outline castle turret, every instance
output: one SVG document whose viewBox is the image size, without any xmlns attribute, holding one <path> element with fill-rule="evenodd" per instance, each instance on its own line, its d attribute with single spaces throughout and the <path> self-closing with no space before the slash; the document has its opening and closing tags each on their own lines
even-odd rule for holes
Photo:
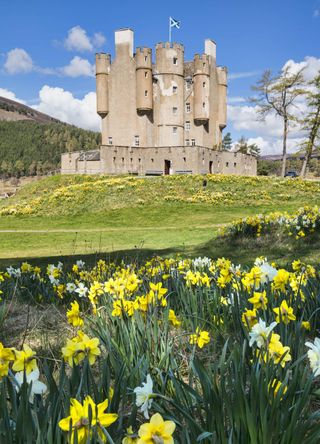
<svg viewBox="0 0 320 444">
<path fill-rule="evenodd" d="M 166 43 L 159 43 L 156 47 L 156 56 L 155 77 L 158 82 L 157 112 L 158 116 L 158 146 L 178 146 L 184 145 L 184 45 Z"/>
<path fill-rule="evenodd" d="M 227 99 L 227 68 L 223 67 L 217 67 L 218 85 L 219 108 L 218 117 L 218 123 L 221 130 L 226 127 L 227 121 L 227 105 L 226 107 Z"/>
<path fill-rule="evenodd" d="M 135 55 L 136 65 L 136 105 L 138 111 L 151 111 L 153 108 L 153 90 L 152 67 L 152 50 L 149 48 L 137 48 L 137 51 Z"/>
<path fill-rule="evenodd" d="M 108 81 L 108 77 L 110 70 L 111 55 L 103 53 L 97 53 L 96 56 L 96 82 L 97 112 L 102 118 L 106 116 L 109 112 Z"/>
<path fill-rule="evenodd" d="M 208 122 L 209 118 L 210 110 L 210 103 L 209 99 L 210 95 L 210 56 L 206 54 L 201 55 L 200 57 L 197 53 L 194 57 L 194 75 L 193 79 L 194 85 L 194 120 L 198 123 L 204 123 Z"/>
</svg>

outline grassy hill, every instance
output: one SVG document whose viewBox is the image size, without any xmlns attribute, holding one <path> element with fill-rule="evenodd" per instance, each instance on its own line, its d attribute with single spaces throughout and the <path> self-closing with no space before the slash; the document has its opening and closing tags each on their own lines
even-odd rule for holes
<svg viewBox="0 0 320 444">
<path fill-rule="evenodd" d="M 95 132 L 84 130 L 62 122 L 47 115 L 39 112 L 31 108 L 11 100 L 0 97 L 0 178 L 4 178 L 12 176 L 19 177 L 23 175 L 41 175 L 60 168 L 60 157 L 62 152 L 80 150 L 97 149 L 100 143 L 100 134 Z"/>
<path fill-rule="evenodd" d="M 42 257 L 57 256 L 53 260 L 59 260 L 60 256 L 87 255 L 95 259 L 97 254 L 110 254 L 114 256 L 182 253 L 188 255 L 228 256 L 237 261 L 246 262 L 257 256 L 263 255 L 285 261 L 298 255 L 297 248 L 301 257 L 315 261 L 319 259 L 319 242 L 315 238 L 312 244 L 273 240 L 271 245 L 262 240 L 237 244 L 226 244 L 215 237 L 220 226 L 243 216 L 274 211 L 293 211 L 304 205 L 316 205 L 320 200 L 320 182 L 278 179 L 263 177 L 242 177 L 215 175 L 207 175 L 207 187 L 203 186 L 203 176 L 172 176 L 152 178 L 80 176 L 53 176 L 24 187 L 15 196 L 0 203 L 0 258 Z"/>
</svg>

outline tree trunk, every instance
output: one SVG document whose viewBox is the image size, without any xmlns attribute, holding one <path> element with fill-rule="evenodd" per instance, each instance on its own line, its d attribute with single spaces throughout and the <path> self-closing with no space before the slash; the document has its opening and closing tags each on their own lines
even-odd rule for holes
<svg viewBox="0 0 320 444">
<path fill-rule="evenodd" d="M 286 163 L 287 147 L 287 143 L 288 125 L 288 120 L 286 116 L 284 119 L 283 142 L 283 148 L 282 165 L 281 176 L 284 177 L 286 172 Z"/>
<path fill-rule="evenodd" d="M 300 174 L 301 177 L 305 177 L 306 173 L 307 167 L 309 164 L 312 154 L 316 139 L 319 129 L 320 123 L 319 119 L 320 111 L 320 106 L 317 110 L 315 117 L 314 122 L 306 148 L 305 160 L 304 160 Z"/>
</svg>

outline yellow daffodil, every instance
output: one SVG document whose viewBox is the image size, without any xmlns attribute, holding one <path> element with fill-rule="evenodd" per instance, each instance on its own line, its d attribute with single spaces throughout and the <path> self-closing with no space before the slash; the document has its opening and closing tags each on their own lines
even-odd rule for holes
<svg viewBox="0 0 320 444">
<path fill-rule="evenodd" d="M 81 316 L 80 315 L 80 310 L 79 305 L 77 301 L 75 301 L 71 303 L 71 309 L 67 311 L 67 317 L 68 323 L 75 327 L 81 327 L 83 324 L 83 320 Z"/>
<path fill-rule="evenodd" d="M 296 320 L 296 316 L 293 313 L 293 308 L 288 306 L 286 301 L 284 300 L 283 300 L 280 306 L 273 309 L 273 311 L 277 314 L 276 318 L 276 322 L 280 323 L 281 322 L 288 324 L 292 319 L 292 321 Z"/>
<path fill-rule="evenodd" d="M 87 335 L 80 331 L 78 331 L 78 335 L 72 339 L 68 339 L 66 346 L 62 348 L 63 357 L 68 363 L 71 367 L 75 364 L 77 365 L 87 357 L 91 366 L 95 363 L 96 359 L 101 353 L 99 346 L 99 338 L 94 338 L 90 339 Z"/>
<path fill-rule="evenodd" d="M 177 327 L 181 325 L 181 321 L 178 320 L 173 309 L 170 309 L 169 312 L 169 316 L 168 318 L 170 322 L 171 322 L 173 326 Z"/>
<path fill-rule="evenodd" d="M 198 328 L 197 326 L 196 333 L 191 335 L 190 336 L 189 344 L 197 344 L 199 348 L 204 348 L 202 347 L 210 342 L 210 336 L 208 331 L 203 331 Z"/>
<path fill-rule="evenodd" d="M 70 415 L 67 417 L 59 421 L 59 427 L 66 432 L 71 432 L 71 443 L 75 443 L 75 436 L 77 433 L 77 442 L 80 444 L 85 444 L 89 442 L 94 428 L 98 430 L 99 438 L 104 442 L 106 442 L 106 437 L 101 428 L 106 428 L 116 421 L 118 417 L 118 415 L 114 413 L 107 413 L 105 412 L 108 406 L 108 401 L 107 399 L 103 402 L 99 404 L 95 404 L 91 397 L 87 396 L 82 405 L 77 399 L 70 399 Z M 91 419 L 91 428 L 90 425 L 90 417 Z"/>
<path fill-rule="evenodd" d="M 301 326 L 303 328 L 306 330 L 310 331 L 311 330 L 311 326 L 309 321 L 302 321 Z"/>
<path fill-rule="evenodd" d="M 261 292 L 254 292 L 252 297 L 247 300 L 252 304 L 253 304 L 253 308 L 256 309 L 262 308 L 262 310 L 266 310 L 268 301 L 265 291 Z"/>
<path fill-rule="evenodd" d="M 139 437 L 137 444 L 174 444 L 174 440 L 172 436 L 174 432 L 176 426 L 173 421 L 164 421 L 162 417 L 159 413 L 155 413 L 151 418 L 149 423 L 142 424 L 139 429 L 138 433 Z"/>
<path fill-rule="evenodd" d="M 286 285 L 288 282 L 290 277 L 290 273 L 287 270 L 283 269 L 279 269 L 276 275 L 273 280 L 273 288 L 277 290 L 284 291 L 285 291 L 286 287 Z"/>
<path fill-rule="evenodd" d="M 242 319 L 241 317 L 242 322 L 245 326 L 246 327 L 250 329 L 258 322 L 257 316 L 257 312 L 254 308 L 253 310 L 246 309 L 246 310 L 242 315 Z"/>
<path fill-rule="evenodd" d="M 32 350 L 28 345 L 24 344 L 23 346 L 23 350 L 20 351 L 16 350 L 14 351 L 15 355 L 15 359 L 12 367 L 13 371 L 18 372 L 23 371 L 25 370 L 27 375 L 37 368 L 37 363 L 36 359 L 35 354 Z"/>
</svg>

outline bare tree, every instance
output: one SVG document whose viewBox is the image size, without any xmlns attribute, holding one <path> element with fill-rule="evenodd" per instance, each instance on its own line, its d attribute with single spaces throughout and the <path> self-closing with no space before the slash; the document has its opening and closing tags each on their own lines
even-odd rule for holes
<svg viewBox="0 0 320 444">
<path fill-rule="evenodd" d="M 316 143 L 319 141 L 320 137 L 320 70 L 319 73 L 309 84 L 311 86 L 310 90 L 306 94 L 307 104 L 308 108 L 308 112 L 302 122 L 304 131 L 305 129 L 308 133 L 308 137 L 304 144 L 305 150 L 305 157 L 300 174 L 301 177 L 305 177 L 307 168 L 309 164 L 313 151 L 316 147 Z"/>
<path fill-rule="evenodd" d="M 261 119 L 264 120 L 267 115 L 271 113 L 274 113 L 283 119 L 283 135 L 282 166 L 281 175 L 284 176 L 286 169 L 287 145 L 287 139 L 289 131 L 290 123 L 296 120 L 292 111 L 296 98 L 305 93 L 304 86 L 303 68 L 296 73 L 289 72 L 291 68 L 287 67 L 275 77 L 270 70 L 265 71 L 260 79 L 255 86 L 252 87 L 252 90 L 258 92 L 258 96 L 251 99 L 252 102 L 258 105 L 258 112 Z"/>
</svg>

